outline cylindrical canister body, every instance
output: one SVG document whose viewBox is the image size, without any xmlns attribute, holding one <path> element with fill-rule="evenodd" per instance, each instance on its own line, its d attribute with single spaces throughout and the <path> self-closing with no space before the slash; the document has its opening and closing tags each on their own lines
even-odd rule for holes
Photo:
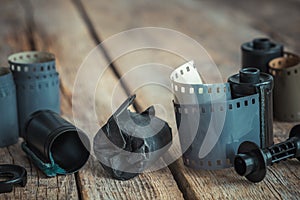
<svg viewBox="0 0 300 200">
<path fill-rule="evenodd" d="M 16 92 L 15 85 L 13 79 L 12 73 L 11 72 L 8 68 L 0 67 L 0 147 L 4 147 L 17 143 L 19 135 L 18 122 L 18 117 L 16 97 Z"/>
<path fill-rule="evenodd" d="M 276 58 L 270 62 L 270 72 L 274 78 L 274 115 L 277 120 L 284 121 L 300 121 L 300 89 L 299 85 L 300 75 L 300 60 L 299 56 L 290 53 L 286 53 L 284 57 Z"/>
<path fill-rule="evenodd" d="M 24 133 L 25 123 L 29 116 L 36 111 L 44 109 L 51 110 L 58 113 L 60 112 L 60 103 L 59 80 L 59 76 L 56 71 L 55 64 L 55 59 L 54 55 L 49 53 L 43 52 L 36 52 L 23 52 L 14 54 L 9 57 L 9 61 L 10 67 L 13 73 L 14 79 L 16 84 L 17 94 L 19 124 L 19 128 L 21 136 L 24 137 Z"/>
<path fill-rule="evenodd" d="M 261 148 L 264 148 L 270 146 L 274 143 L 273 140 L 273 98 L 272 94 L 273 86 L 273 78 L 270 74 L 263 73 L 259 70 L 255 68 L 245 68 L 240 70 L 239 74 L 236 74 L 228 78 L 228 82 L 230 83 L 231 90 L 233 98 L 237 98 L 254 94 L 259 94 L 260 106 L 260 126 Z"/>
<path fill-rule="evenodd" d="M 266 38 L 258 38 L 256 39 L 255 39 L 251 42 L 249 42 L 242 44 L 241 48 L 242 54 L 242 67 L 245 68 L 251 67 L 252 68 L 258 68 L 261 72 L 268 73 L 268 62 L 275 58 L 280 57 L 283 55 L 283 46 L 279 44 L 273 42 Z"/>
<path fill-rule="evenodd" d="M 79 130 L 73 125 L 64 119 L 56 113 L 49 110 L 43 110 L 34 113 L 30 116 L 29 120 L 26 124 L 26 129 L 25 140 L 26 144 L 31 151 L 41 160 L 46 163 L 50 163 L 52 160 L 67 173 L 73 173 L 77 171 L 85 164 L 89 157 L 89 141 L 87 137 L 83 132 Z"/>
</svg>

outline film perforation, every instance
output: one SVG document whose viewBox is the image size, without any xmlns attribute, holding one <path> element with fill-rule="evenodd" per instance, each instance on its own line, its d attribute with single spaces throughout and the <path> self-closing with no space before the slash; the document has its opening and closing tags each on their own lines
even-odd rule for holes
<svg viewBox="0 0 300 200">
<path fill-rule="evenodd" d="M 14 81 L 16 85 L 16 90 L 19 114 L 19 120 L 20 134 L 23 138 L 25 133 L 24 126 L 25 128 L 26 119 L 34 112 L 38 110 L 44 110 L 44 109 L 53 111 L 60 114 L 60 102 L 59 79 L 59 75 L 56 70 L 55 63 L 55 56 L 52 54 L 47 52 L 29 51 L 27 52 L 22 52 L 10 55 L 8 58 L 9 65 L 14 77 Z M 33 97 L 36 101 L 31 101 Z"/>
<path fill-rule="evenodd" d="M 182 105 L 174 103 L 174 111 L 180 113 L 180 114 L 184 113 L 187 114 L 194 113 L 198 111 L 201 111 L 198 113 L 203 113 L 222 112 L 231 110 L 244 109 L 242 108 L 253 107 L 258 106 L 258 97 L 254 95 L 249 98 L 245 99 L 245 97 L 238 99 L 230 100 L 226 102 L 216 103 L 212 103 L 208 106 L 207 104 L 203 104 L 193 105 L 192 104 L 188 105 Z M 224 107 L 228 108 L 225 111 Z M 251 104 L 248 104 L 250 100 Z M 255 98 L 252 97 L 255 96 Z"/>
</svg>

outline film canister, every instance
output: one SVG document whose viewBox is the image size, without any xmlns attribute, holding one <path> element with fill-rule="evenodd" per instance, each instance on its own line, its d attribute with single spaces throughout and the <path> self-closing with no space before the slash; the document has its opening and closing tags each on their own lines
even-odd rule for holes
<svg viewBox="0 0 300 200">
<path fill-rule="evenodd" d="M 60 115 L 49 110 L 41 110 L 43 111 L 38 111 L 32 114 L 26 124 L 25 133 L 25 141 L 22 145 L 22 147 L 25 152 L 38 167 L 49 177 L 54 176 L 57 174 L 69 174 L 78 171 L 87 161 L 89 157 L 90 144 L 87 136 L 83 132 L 67 121 L 63 119 Z"/>
<path fill-rule="evenodd" d="M 280 44 L 275 43 L 271 41 L 267 38 L 256 38 L 251 42 L 247 42 L 243 44 L 242 44 L 241 48 L 242 54 L 242 67 L 245 68 L 251 67 L 258 68 L 261 72 L 268 73 L 268 62 L 275 58 L 280 57 L 283 55 L 283 46 Z"/>
<path fill-rule="evenodd" d="M 284 57 L 277 58 L 272 60 L 269 64 L 269 69 L 274 78 L 274 116 L 277 120 L 284 121 L 300 121 L 300 89 L 299 85 L 300 75 L 300 59 L 297 55 L 289 53 L 285 53 Z"/>
<path fill-rule="evenodd" d="M 18 113 L 19 128 L 21 136 L 24 137 L 24 133 L 25 123 L 28 118 L 33 112 L 44 109 L 48 110 L 52 110 L 58 113 L 60 112 L 60 101 L 59 80 L 59 76 L 56 70 L 55 65 L 55 59 L 54 55 L 50 53 L 44 52 L 28 51 L 30 52 L 22 52 L 11 55 L 8 59 L 9 64 L 15 80 L 17 97 L 18 107 Z"/>
<path fill-rule="evenodd" d="M 15 83 L 14 83 L 12 74 L 9 68 L 0 67 L 0 122 L 0 147 L 4 147 L 17 143 L 19 135 L 18 122 L 18 116 L 17 107 L 16 94 Z"/>
<path fill-rule="evenodd" d="M 273 145 L 273 99 L 272 92 L 274 83 L 273 82 L 273 77 L 270 75 L 262 72 L 258 69 L 254 68 L 245 68 L 241 69 L 239 73 L 232 76 L 228 78 L 228 82 L 230 83 L 231 91 L 233 98 L 238 98 L 255 94 L 259 94 L 260 120 L 260 136 L 261 140 L 260 144 L 261 148 L 264 148 Z"/>
</svg>

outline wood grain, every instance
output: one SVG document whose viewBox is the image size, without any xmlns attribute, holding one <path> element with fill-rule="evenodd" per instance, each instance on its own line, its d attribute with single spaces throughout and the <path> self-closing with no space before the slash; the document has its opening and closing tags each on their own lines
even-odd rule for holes
<svg viewBox="0 0 300 200">
<path fill-rule="evenodd" d="M 240 1 L 230 0 L 225 3 L 219 0 L 208 1 L 210 5 L 215 8 L 222 8 L 217 11 L 224 12 L 233 17 L 238 18 L 240 22 L 248 26 L 252 27 L 265 33 L 277 41 L 287 45 L 288 49 L 299 53 L 300 49 L 299 45 L 300 39 L 299 35 L 300 31 L 299 27 L 296 25 L 300 23 L 299 12 L 300 6 L 300 2 L 291 0 L 284 1 L 276 0 L 269 0 L 259 1 L 257 0 L 244 2 Z M 223 6 L 217 6 L 221 4 Z"/>
<path fill-rule="evenodd" d="M 154 103 L 158 116 L 168 121 L 172 128 L 174 137 L 178 136 L 176 129 L 172 103 L 173 95 L 168 88 L 170 71 L 185 61 L 197 56 L 192 54 L 187 58 L 160 50 L 151 49 L 134 51 L 120 57 L 109 65 L 108 61 L 115 47 L 106 46 L 96 51 L 95 55 L 98 59 L 89 61 L 85 66 L 92 66 L 89 72 L 83 75 L 87 80 L 79 87 L 74 88 L 77 72 L 88 53 L 100 42 L 119 32 L 138 27 L 155 26 L 177 30 L 197 40 L 207 51 L 218 66 L 224 81 L 230 75 L 238 71 L 240 63 L 239 44 L 258 36 L 269 36 L 286 45 L 287 49 L 299 51 L 299 1 L 293 0 L 284 1 L 276 0 L 252 1 L 246 2 L 211 0 L 213 1 L 195 0 L 178 1 L 180 0 L 150 1 L 142 0 L 133 2 L 129 0 L 93 1 L 69 0 L 65 1 L 13 0 L 14 1 L 2 0 L 0 8 L 0 64 L 7 67 L 7 56 L 13 52 L 33 49 L 49 51 L 55 53 L 61 79 L 62 113 L 69 121 L 74 121 L 72 110 L 72 100 L 74 89 L 84 97 L 82 102 L 76 102 L 81 109 L 76 115 L 82 122 L 89 121 L 95 114 L 98 118 L 93 122 L 99 127 L 103 125 L 116 107 L 130 94 L 137 93 L 136 109 L 141 111 Z M 145 173 L 129 181 L 117 181 L 110 178 L 104 171 L 97 160 L 92 156 L 84 168 L 74 175 L 46 178 L 28 159 L 20 148 L 20 143 L 0 150 L 0 163 L 13 163 L 25 166 L 29 174 L 27 188 L 16 188 L 13 193 L 0 195 L 0 199 L 184 199 L 244 199 L 300 199 L 299 161 L 292 160 L 270 167 L 266 179 L 258 184 L 253 184 L 236 175 L 233 169 L 214 171 L 193 170 L 185 167 L 180 158 L 168 167 L 158 171 Z M 168 34 L 155 38 L 145 35 L 140 38 L 126 38 L 125 43 L 130 44 L 140 40 L 145 40 L 175 49 L 179 48 L 188 49 L 188 45 L 175 41 L 168 41 Z M 289 129 L 295 124 L 275 122 L 274 126 L 275 142 L 286 140 Z M 92 105 L 86 105 L 87 90 L 96 86 L 90 80 L 103 71 L 104 73 L 95 90 L 95 112 Z M 165 161 L 179 157 L 179 140 L 175 138 L 174 147 Z M 137 84 L 151 77 L 163 84 L 148 84 L 137 88 Z M 80 123 L 80 127 L 85 128 L 86 123 Z M 90 133 L 91 138 L 95 135 L 95 130 Z"/>
<path fill-rule="evenodd" d="M 81 87 L 73 88 L 77 72 L 80 68 L 80 65 L 88 54 L 96 45 L 90 36 L 84 23 L 73 4 L 69 1 L 62 2 L 57 0 L 50 3 L 43 1 L 30 1 L 33 11 L 32 34 L 37 49 L 50 51 L 56 54 L 58 69 L 60 73 L 62 86 L 63 104 L 67 107 L 62 109 L 64 115 L 73 122 L 72 107 L 71 109 L 72 97 L 72 90 L 77 89 L 84 97 L 87 90 L 95 84 L 97 85 L 96 98 L 96 106 L 98 117 L 97 125 L 99 126 L 104 124 L 112 112 L 111 104 L 113 90 L 118 81 L 115 75 L 111 69 L 105 69 L 106 63 L 105 59 L 100 51 L 95 54 L 101 62 L 95 61 L 88 62 L 88 65 L 98 66 L 100 68 L 90 67 L 89 72 L 86 76 L 86 83 L 82 83 Z M 132 180 L 124 182 L 114 180 L 108 177 L 98 162 L 92 156 L 86 166 L 76 176 L 78 192 L 78 198 L 88 199 L 162 199 L 176 197 L 180 199 L 182 195 L 171 173 L 168 168 L 157 172 L 143 174 Z M 87 120 L 92 117 L 94 113 L 90 109 L 84 102 L 80 102 L 81 112 L 75 114 L 82 120 Z M 122 89 L 118 94 L 118 99 L 112 100 L 116 106 L 120 105 L 127 97 Z M 98 71 L 104 71 L 101 80 L 97 83 L 90 83 L 92 74 L 98 74 Z M 68 189 L 76 191 L 76 188 Z M 68 195 L 61 198 L 68 198 Z M 94 134 L 89 136 L 93 138 Z M 167 194 L 171 191 L 171 195 Z"/>
<path fill-rule="evenodd" d="M 183 2 L 175 1 L 153 2 L 143 1 L 136 2 L 113 0 L 111 4 L 107 4 L 99 2 L 83 2 L 97 34 L 103 40 L 119 32 L 136 27 L 153 26 L 162 26 L 180 31 L 194 38 L 204 46 L 217 64 L 224 78 L 238 71 L 240 63 L 239 55 L 239 48 L 242 43 L 258 36 L 268 36 L 268 32 L 245 23 L 246 19 L 241 20 L 223 7 L 201 1 L 187 1 Z M 258 184 L 252 184 L 237 176 L 232 169 L 217 171 L 197 171 L 184 167 L 180 159 L 169 167 L 187 199 L 227 199 L 264 198 L 291 199 L 299 197 L 299 174 L 295 168 L 297 161 L 290 161 L 271 167 L 266 179 Z M 168 113 L 161 112 L 162 117 L 168 121 L 174 130 L 176 131 L 171 102 L 173 96 L 165 88 L 154 85 L 148 85 L 136 89 L 136 83 L 146 75 L 157 79 L 168 80 L 169 73 L 157 70 L 148 70 L 133 79 L 129 79 L 125 82 L 131 92 L 137 93 L 138 98 L 137 103 L 139 108 L 143 109 L 152 104 L 161 103 Z M 140 50 L 122 56 L 115 61 L 116 69 L 121 76 L 125 76 L 138 66 L 147 63 L 159 63 L 173 68 L 182 63 L 182 59 L 164 52 L 149 50 Z M 286 123 L 275 123 L 275 142 L 281 141 L 285 139 L 292 124 Z M 150 38 L 146 36 L 142 39 L 151 40 L 155 43 L 167 43 L 168 36 L 157 38 Z M 113 47 L 106 46 L 106 51 L 110 54 L 114 54 Z M 293 30 L 293 26 L 286 26 L 285 33 Z M 135 38 L 126 38 L 126 43 L 135 42 Z M 180 47 L 184 45 L 174 41 L 170 46 L 176 45 Z M 289 46 L 287 41 L 287 48 L 294 48 Z M 284 176 L 289 176 L 286 180 Z"/>
<path fill-rule="evenodd" d="M 6 148 L 0 148 L 0 163 L 11 163 L 23 166 L 25 167 L 28 173 L 28 182 L 26 188 L 15 188 L 12 193 L 4 194 L 0 194 L 0 199 L 77 199 L 78 197 L 75 176 L 73 175 L 63 176 L 59 176 L 52 178 L 48 178 L 32 164 L 21 149 L 20 145 L 22 141 L 20 138 L 19 143 Z M 1 2 L 1 13 L 0 11 L 1 27 L 0 35 L 1 47 L 0 54 L 1 58 L 1 62 L 5 66 L 7 66 L 7 56 L 12 53 L 20 51 L 35 49 L 35 47 L 31 45 L 30 41 L 29 30 L 26 11 L 23 4 L 19 1 L 7 1 L 5 2 Z M 62 106 L 63 110 L 69 109 L 63 101 Z"/>
</svg>

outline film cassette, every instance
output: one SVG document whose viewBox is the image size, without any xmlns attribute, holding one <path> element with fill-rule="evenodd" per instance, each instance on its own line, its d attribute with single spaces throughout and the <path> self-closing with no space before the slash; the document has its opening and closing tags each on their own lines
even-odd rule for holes
<svg viewBox="0 0 300 200">
<path fill-rule="evenodd" d="M 0 67 L 0 122 L 0 147 L 4 147 L 17 143 L 19 135 L 18 124 L 18 117 L 16 97 L 16 92 L 15 85 L 14 83 L 12 74 L 9 68 Z"/>
<path fill-rule="evenodd" d="M 231 87 L 231 91 L 233 98 L 237 98 L 254 94 L 259 94 L 260 119 L 260 131 L 261 143 L 260 147 L 263 148 L 273 145 L 273 89 L 274 85 L 272 76 L 266 73 L 261 73 L 259 69 L 253 68 L 245 68 L 241 69 L 239 73 L 232 76 L 228 78 L 228 83 L 229 81 Z"/>
<path fill-rule="evenodd" d="M 206 84 L 202 83 L 200 75 L 192 62 L 188 62 L 175 70 L 171 75 L 172 86 L 174 94 L 174 104 L 176 121 L 183 155 L 183 160 L 185 165 L 196 169 L 207 169 L 212 170 L 217 169 L 221 169 L 233 166 L 234 157 L 240 144 L 245 141 L 251 141 L 260 146 L 265 143 L 261 139 L 261 112 L 260 93 L 254 90 L 254 93 L 245 94 L 240 96 L 232 91 L 231 83 Z"/>
<path fill-rule="evenodd" d="M 290 53 L 286 52 L 283 57 L 276 58 L 269 62 L 269 72 L 273 75 L 274 79 L 274 117 L 279 120 L 284 121 L 289 121 L 291 122 L 300 120 L 300 89 L 299 85 L 300 75 L 300 59 L 297 55 Z"/>
<path fill-rule="evenodd" d="M 20 133 L 23 138 L 24 132 L 25 122 L 30 115 L 34 112 L 39 110 L 46 109 L 51 110 L 55 112 L 60 113 L 60 104 L 59 81 L 59 76 L 56 70 L 55 63 L 55 59 L 54 55 L 50 53 L 44 52 L 28 51 L 30 52 L 22 52 L 11 55 L 8 59 L 9 64 L 15 80 L 17 94 L 18 110 L 19 127 Z"/>
<path fill-rule="evenodd" d="M 268 38 L 257 38 L 250 42 L 247 42 L 241 45 L 242 57 L 242 67 L 245 68 L 253 67 L 258 68 L 261 72 L 268 73 L 268 62 L 275 58 L 280 57 L 283 55 L 283 49 L 284 49 L 283 45 L 274 42 L 269 40 Z"/>
</svg>

